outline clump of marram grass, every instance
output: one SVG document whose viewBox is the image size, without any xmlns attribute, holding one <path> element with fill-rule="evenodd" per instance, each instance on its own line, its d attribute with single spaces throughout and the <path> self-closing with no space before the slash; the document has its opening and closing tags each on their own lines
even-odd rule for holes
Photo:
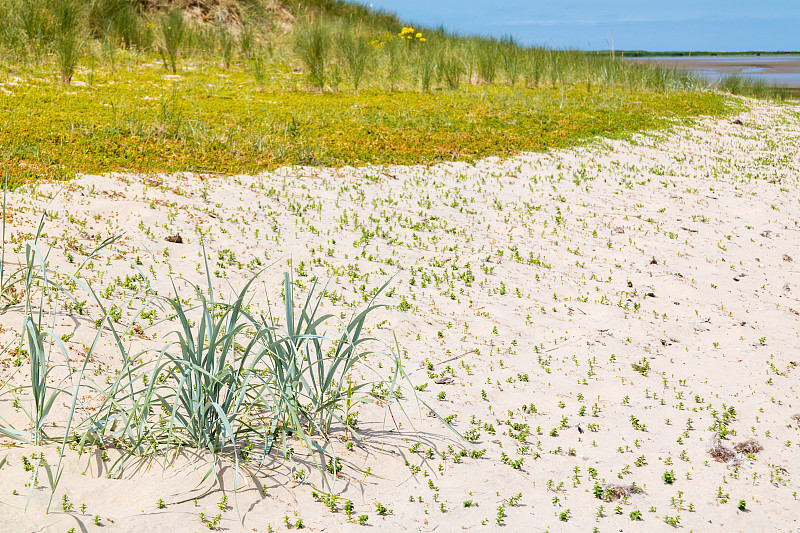
<svg viewBox="0 0 800 533">
<path fill-rule="evenodd" d="M 165 68 L 169 67 L 174 75 L 177 71 L 177 62 L 180 51 L 187 36 L 187 29 L 182 10 L 176 7 L 161 17 L 160 24 L 160 42 L 159 49 Z"/>
<path fill-rule="evenodd" d="M 363 335 L 366 320 L 377 306 L 371 304 L 347 323 L 339 323 L 339 336 L 329 336 L 322 330 L 334 317 L 317 315 L 322 300 L 311 291 L 299 309 L 293 296 L 292 283 L 287 273 L 284 284 L 283 326 L 278 328 L 273 315 L 256 318 L 244 309 L 252 279 L 232 303 L 215 300 L 209 283 L 208 298 L 199 295 L 199 303 L 188 307 L 178 295 L 166 299 L 174 314 L 167 319 L 178 323 L 175 341 L 161 348 L 154 366 L 141 363 L 143 354 L 123 355 L 125 366 L 112 386 L 101 391 L 107 400 L 82 426 L 85 435 L 123 450 L 123 455 L 110 469 L 112 475 L 118 473 L 130 457 L 154 454 L 163 455 L 173 449 L 189 447 L 231 460 L 238 470 L 242 449 L 248 445 L 247 463 L 259 467 L 288 462 L 295 465 L 295 456 L 308 454 L 325 478 L 318 456 L 335 458 L 328 446 L 332 432 L 340 430 L 361 440 L 356 424 L 358 406 L 376 400 L 391 402 L 402 396 L 399 383 L 406 378 L 394 349 L 381 352 L 391 360 L 392 376 L 383 379 L 365 357 L 381 355 L 368 348 L 378 341 Z M 289 445 L 290 438 L 300 442 L 306 452 Z M 355 381 L 355 369 L 360 376 L 373 376 L 373 380 Z M 161 421 L 151 413 L 159 411 L 167 416 Z"/>
<path fill-rule="evenodd" d="M 417 74 L 421 91 L 426 93 L 430 91 L 435 78 L 437 63 L 433 47 L 429 46 L 418 46 L 416 52 L 417 62 L 416 66 Z"/>
<path fill-rule="evenodd" d="M 225 69 L 229 69 L 230 67 L 233 56 L 235 40 L 235 36 L 231 33 L 230 29 L 220 24 L 216 29 L 218 45 L 217 47 L 220 52 L 221 50 L 222 60 L 222 64 Z"/>
<path fill-rule="evenodd" d="M 446 87 L 453 90 L 458 89 L 462 74 L 464 70 L 462 60 L 458 55 L 458 50 L 453 50 L 450 45 L 441 49 L 438 68 L 445 83 Z"/>
<path fill-rule="evenodd" d="M 127 0 L 94 0 L 89 7 L 88 19 L 89 31 L 106 45 L 115 47 L 120 46 L 126 48 L 137 46 L 141 47 L 147 44 L 148 36 L 143 34 L 143 30 L 149 29 L 143 22 L 139 9 L 135 4 Z"/>
<path fill-rule="evenodd" d="M 494 81 L 497 73 L 497 67 L 499 60 L 499 48 L 497 43 L 493 41 L 481 42 L 476 49 L 477 56 L 476 60 L 478 73 L 484 83 L 491 85 Z"/>
<path fill-rule="evenodd" d="M 251 23 L 244 23 L 238 37 L 238 44 L 245 59 L 251 59 L 253 52 L 256 47 L 255 28 Z"/>
<path fill-rule="evenodd" d="M 331 39 L 329 26 L 319 18 L 312 20 L 305 20 L 297 24 L 294 29 L 293 44 L 294 51 L 301 60 L 306 68 L 309 81 L 312 85 L 320 90 L 324 90 L 326 79 L 326 70 L 330 57 L 330 49 Z"/>
<path fill-rule="evenodd" d="M 81 4 L 74 0 L 64 0 L 51 3 L 52 17 L 54 21 L 55 47 L 62 84 L 68 85 L 70 84 L 79 60 L 84 44 L 82 30 L 82 24 L 83 10 Z"/>
<path fill-rule="evenodd" d="M 513 87 L 520 75 L 521 61 L 523 50 L 511 37 L 506 37 L 501 40 L 500 44 L 501 62 L 506 78 L 507 84 Z"/>
<path fill-rule="evenodd" d="M 329 445 L 334 434 L 341 433 L 346 438 L 364 439 L 357 427 L 358 407 L 372 401 L 387 405 L 404 396 L 402 382 L 408 379 L 395 349 L 365 335 L 365 325 L 377 306 L 372 299 L 366 308 L 344 323 L 333 315 L 319 315 L 323 296 L 315 296 L 313 287 L 300 305 L 294 298 L 293 283 L 287 273 L 283 283 L 282 321 L 271 314 L 257 316 L 248 311 L 249 290 L 257 277 L 252 278 L 232 302 L 216 299 L 209 275 L 207 288 L 195 287 L 196 301 L 183 299 L 178 295 L 157 298 L 142 272 L 145 302 L 121 332 L 118 320 L 96 292 L 79 277 L 80 268 L 115 240 L 111 237 L 90 253 L 74 274 L 63 273 L 90 296 L 100 311 L 96 337 L 81 362 L 70 361 L 68 349 L 42 321 L 48 302 L 55 306 L 60 295 L 76 302 L 72 291 L 49 281 L 45 257 L 34 244 L 28 244 L 24 274 L 26 304 L 23 328 L 29 353 L 32 409 L 26 411 L 31 427 L 17 430 L 1 418 L 0 434 L 36 445 L 56 443 L 61 453 L 55 472 L 42 458 L 38 464 L 47 470 L 53 494 L 61 476 L 61 462 L 68 446 L 116 448 L 121 455 L 109 468 L 109 476 L 118 475 L 133 457 L 167 457 L 168 452 L 189 447 L 209 455 L 209 473 L 216 480 L 221 459 L 234 463 L 238 477 L 242 460 L 256 470 L 286 463 L 296 465 L 295 457 L 305 456 L 316 465 L 326 484 L 324 464 L 341 464 Z M 174 324 L 171 341 L 157 349 L 131 353 L 122 340 L 133 333 L 144 334 L 136 320 L 152 305 L 162 305 L 173 312 L 160 323 Z M 86 369 L 104 332 L 112 334 L 123 364 L 118 373 L 105 383 L 95 383 Z M 52 385 L 53 363 L 50 354 L 55 344 L 63 355 L 69 375 Z M 58 397 L 72 397 L 67 420 L 52 421 L 51 411 Z M 388 378 L 366 358 L 387 357 L 390 369 Z M 80 400 L 87 395 L 103 398 L 101 404 L 87 411 Z M 51 425 L 61 434 L 48 431 Z"/>
<path fill-rule="evenodd" d="M 407 48 L 400 39 L 393 38 L 388 40 L 383 46 L 386 63 L 386 77 L 392 91 L 394 90 L 401 79 L 403 66 L 405 59 L 405 55 Z"/>
<path fill-rule="evenodd" d="M 361 28 L 347 24 L 338 29 L 335 39 L 336 50 L 340 61 L 345 67 L 353 84 L 355 92 L 358 92 L 359 87 L 367 69 L 372 54 L 373 48 L 367 40 L 367 36 L 362 32 Z"/>
</svg>

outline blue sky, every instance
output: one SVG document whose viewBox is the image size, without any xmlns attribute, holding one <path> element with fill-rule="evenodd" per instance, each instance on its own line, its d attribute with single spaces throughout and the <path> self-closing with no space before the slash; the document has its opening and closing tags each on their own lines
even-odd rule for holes
<svg viewBox="0 0 800 533">
<path fill-rule="evenodd" d="M 800 0 L 766 0 L 761 2 L 750 0 L 669 0 L 660 2 L 628 0 L 561 0 L 539 1 L 509 0 L 361 0 L 365 4 L 395 12 L 403 19 L 431 26 L 442 24 L 449 29 L 461 32 L 500 35 L 510 34 L 526 44 L 542 44 L 561 48 L 610 49 L 613 41 L 615 49 L 732 51 L 737 50 L 800 50 Z"/>
</svg>

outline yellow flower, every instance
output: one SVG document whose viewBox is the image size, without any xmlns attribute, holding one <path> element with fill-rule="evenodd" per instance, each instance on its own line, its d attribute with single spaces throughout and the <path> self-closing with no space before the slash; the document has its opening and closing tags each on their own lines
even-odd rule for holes
<svg viewBox="0 0 800 533">
<path fill-rule="evenodd" d="M 416 37 L 419 39 L 423 38 L 422 37 L 422 33 L 416 33 Z"/>
<path fill-rule="evenodd" d="M 418 40 L 421 42 L 426 42 L 426 38 L 423 37 Z"/>
</svg>

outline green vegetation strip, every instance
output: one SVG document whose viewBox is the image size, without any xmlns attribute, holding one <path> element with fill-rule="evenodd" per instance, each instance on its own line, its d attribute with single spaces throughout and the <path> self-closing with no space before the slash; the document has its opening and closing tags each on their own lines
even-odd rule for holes
<svg viewBox="0 0 800 533">
<path fill-rule="evenodd" d="M 26 82 L 6 85 L 0 96 L 0 155 L 7 165 L 11 185 L 40 178 L 66 178 L 78 172 L 97 173 L 116 171 L 155 172 L 187 171 L 255 172 L 287 165 L 417 164 L 443 160 L 462 160 L 563 147 L 597 135 L 611 136 L 669 125 L 670 119 L 723 114 L 730 110 L 730 99 L 717 93 L 688 91 L 667 92 L 610 85 L 577 84 L 531 88 L 473 85 L 424 93 L 416 92 L 363 91 L 359 93 L 321 93 L 260 86 L 240 66 L 228 70 L 209 68 L 172 77 L 153 63 L 129 67 L 123 71 L 92 73 L 91 85 L 63 86 L 51 77 L 26 76 Z"/>
</svg>

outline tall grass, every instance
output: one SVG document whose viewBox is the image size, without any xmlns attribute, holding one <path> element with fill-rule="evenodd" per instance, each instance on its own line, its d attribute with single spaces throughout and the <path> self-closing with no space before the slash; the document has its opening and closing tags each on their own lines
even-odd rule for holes
<svg viewBox="0 0 800 533">
<path fill-rule="evenodd" d="M 477 50 L 477 70 L 484 83 L 491 85 L 494 81 L 496 76 L 499 56 L 497 43 L 492 40 L 488 40 L 481 43 Z"/>
<path fill-rule="evenodd" d="M 367 41 L 367 37 L 363 33 L 359 27 L 348 24 L 339 29 L 335 38 L 335 42 L 337 53 L 341 61 L 345 66 L 356 92 L 357 92 L 368 67 L 368 63 L 372 55 L 374 49 Z"/>
<path fill-rule="evenodd" d="M 571 50 L 556 50 L 522 45 L 510 37 L 501 38 L 463 37 L 438 29 L 402 27 L 386 31 L 386 25 L 366 26 L 346 19 L 340 24 L 306 15 L 293 31 L 293 51 L 303 63 L 310 85 L 324 90 L 326 77 L 331 88 L 336 88 L 342 71 L 350 78 L 356 90 L 363 85 L 387 86 L 391 89 L 416 87 L 427 93 L 438 84 L 453 89 L 458 87 L 462 81 L 492 85 L 499 81 L 513 87 L 524 77 L 527 87 L 536 87 L 546 82 L 552 85 L 591 84 L 617 84 L 629 88 L 651 89 L 658 91 L 693 89 L 699 85 L 695 82 L 687 83 L 682 75 L 650 65 L 643 66 L 626 63 L 620 59 Z M 320 8 L 316 14 L 338 12 L 333 1 L 310 2 Z M 382 60 L 372 63 L 376 68 L 368 69 L 368 58 L 382 48 Z M 335 51 L 335 60 L 331 60 L 331 51 Z"/>
<path fill-rule="evenodd" d="M 84 44 L 81 24 L 84 13 L 83 6 L 75 0 L 60 0 L 51 3 L 52 18 L 54 22 L 55 46 L 61 80 L 66 85 L 70 84 L 80 57 Z"/>
<path fill-rule="evenodd" d="M 37 57 L 44 51 L 43 46 L 52 40 L 52 29 L 49 20 L 47 10 L 44 4 L 40 2 L 21 2 L 21 3 L 7 7 L 6 21 L 11 23 L 6 32 L 7 36 L 13 38 L 14 33 L 13 22 L 15 19 L 24 39 L 30 49 Z"/>
<path fill-rule="evenodd" d="M 312 85 L 321 90 L 325 89 L 326 71 L 330 56 L 331 39 L 329 26 L 320 18 L 302 21 L 295 26 L 293 41 L 294 51 L 304 64 L 306 68 L 309 81 Z"/>
<path fill-rule="evenodd" d="M 243 26 L 239 35 L 238 40 L 242 53 L 245 59 L 251 59 L 254 48 L 256 44 L 255 29 L 251 23 L 245 23 Z"/>
<path fill-rule="evenodd" d="M 543 72 L 542 68 L 544 63 L 543 61 L 542 54 L 527 54 L 523 60 L 523 76 L 528 87 L 537 87 L 540 83 Z"/>
<path fill-rule="evenodd" d="M 219 304 L 200 295 L 200 324 L 194 328 L 187 315 L 191 313 L 177 295 L 169 300 L 180 327 L 174 332 L 179 350 L 164 350 L 165 361 L 152 372 L 157 376 L 163 374 L 168 382 L 154 390 L 153 403 L 158 403 L 170 416 L 167 431 L 163 438 L 165 443 L 186 444 L 215 453 L 221 452 L 226 443 L 235 447 L 244 434 L 257 431 L 252 424 L 242 424 L 244 417 L 252 415 L 257 403 L 251 387 L 252 371 L 257 362 L 259 341 L 263 334 L 256 331 L 252 340 L 245 335 L 249 325 L 242 309 L 246 295 L 246 287 L 233 304 Z M 140 407 L 145 410 L 137 414 L 137 418 L 146 419 L 151 405 L 148 401 Z"/>
<path fill-rule="evenodd" d="M 232 61 L 236 39 L 229 29 L 222 25 L 220 25 L 216 31 L 217 33 L 218 49 L 221 53 L 222 59 L 222 64 L 225 69 L 229 69 Z"/>
<path fill-rule="evenodd" d="M 389 84 L 390 90 L 394 91 L 398 84 L 402 80 L 403 64 L 406 60 L 404 56 L 407 49 L 404 44 L 398 39 L 388 39 L 384 45 L 384 49 L 386 61 L 386 77 Z"/>
<path fill-rule="evenodd" d="M 187 29 L 182 10 L 176 7 L 171 10 L 160 19 L 161 42 L 159 50 L 162 56 L 165 67 L 169 66 L 173 74 L 177 72 L 177 59 L 187 35 Z"/>
<path fill-rule="evenodd" d="M 22 61 L 54 58 L 62 82 L 70 83 L 88 39 L 97 39 L 105 62 L 116 68 L 119 47 L 137 53 L 159 53 L 166 68 L 176 74 L 179 58 L 218 59 L 228 69 L 237 48 L 248 61 L 256 50 L 275 45 L 279 59 L 274 66 L 300 59 L 310 86 L 321 90 L 338 87 L 344 78 L 358 91 L 363 87 L 429 91 L 437 85 L 453 88 L 463 83 L 516 86 L 523 78 L 527 87 L 581 84 L 589 87 L 601 84 L 657 91 L 690 90 L 709 86 L 697 78 L 649 64 L 643 66 L 622 60 L 619 56 L 523 45 L 510 38 L 465 37 L 439 29 L 416 27 L 411 35 L 403 34 L 404 26 L 395 15 L 340 0 L 282 0 L 297 20 L 289 40 L 281 37 L 278 23 L 269 16 L 274 5 L 266 0 L 230 0 L 220 4 L 209 0 L 196 0 L 208 12 L 204 19 L 190 25 L 191 15 L 185 15 L 180 3 L 133 0 L 0 0 L 0 52 Z M 754 84 L 722 81 L 718 87 L 721 91 L 771 97 L 785 96 L 786 92 Z M 423 54 L 421 48 L 436 48 Z M 290 88 L 297 86 L 291 81 L 285 85 Z"/>
<path fill-rule="evenodd" d="M 463 66 L 463 61 L 458 54 L 459 50 L 454 50 L 450 47 L 443 47 L 441 53 L 438 66 L 443 80 L 446 86 L 450 89 L 458 89 L 464 69 Z"/>
<path fill-rule="evenodd" d="M 30 364 L 30 388 L 33 401 L 33 408 L 29 412 L 23 405 L 22 409 L 31 422 L 30 439 L 24 439 L 35 445 L 41 445 L 43 441 L 48 439 L 48 435 L 44 431 L 45 423 L 52 407 L 60 392 L 58 388 L 51 387 L 48 383 L 53 368 L 49 358 L 49 351 L 45 345 L 49 332 L 41 330 L 32 317 L 26 317 L 23 327 L 27 341 Z M 19 438 L 25 434 L 6 433 Z"/>
<path fill-rule="evenodd" d="M 522 48 L 517 45 L 511 37 L 501 39 L 500 46 L 501 63 L 505 74 L 506 80 L 508 85 L 513 87 L 520 76 L 520 71 Z"/>
<path fill-rule="evenodd" d="M 142 27 L 143 23 L 142 14 L 136 4 L 126 0 L 94 0 L 90 5 L 88 21 L 90 30 L 94 37 L 104 42 L 110 42 L 117 46 L 128 48 L 143 44 Z"/>
<path fill-rule="evenodd" d="M 265 56 L 263 52 L 256 52 L 252 59 L 252 63 L 253 75 L 256 81 L 259 85 L 263 85 L 266 79 L 266 69 L 267 65 L 265 61 Z"/>
<path fill-rule="evenodd" d="M 48 271 L 49 251 L 43 252 L 38 245 L 45 228 L 43 213 L 33 241 L 26 244 L 24 264 L 9 277 L 5 277 L 6 257 L 4 238 L 0 255 L 0 284 L 3 292 L 17 289 L 12 285 L 22 285 L 20 293 L 25 294 L 21 344 L 26 346 L 29 360 L 29 388 L 33 406 L 29 410 L 22 405 L 21 409 L 30 420 L 30 430 L 21 430 L 8 427 L 0 427 L 0 433 L 37 445 L 54 440 L 53 436 L 45 432 L 45 424 L 56 399 L 63 394 L 76 396 L 87 363 L 92 356 L 92 349 L 87 353 L 81 370 L 77 371 L 78 383 L 75 394 L 63 388 L 74 378 L 69 352 L 60 338 L 55 335 L 52 326 L 45 322 L 48 301 L 56 304 L 63 296 L 75 306 L 83 308 L 83 303 L 79 302 L 69 290 L 54 280 Z M 67 273 L 66 277 L 85 287 L 75 276 L 104 250 L 119 238 L 113 237 L 105 240 L 88 253 L 83 262 L 77 268 L 74 276 Z M 54 368 L 53 353 L 54 344 L 61 356 L 69 376 L 58 381 L 50 376 Z M 68 441 L 72 417 L 72 411 L 64 429 L 63 441 Z M 4 193 L 3 212 L 4 220 L 7 211 Z M 4 382 L 0 387 L 1 391 L 8 383 Z M 11 305 L 21 302 L 11 300 Z"/>
<path fill-rule="evenodd" d="M 717 81 L 716 86 L 718 90 L 732 94 L 736 94 L 745 95 L 758 98 L 771 98 L 785 100 L 788 95 L 788 90 L 784 87 L 768 85 L 763 79 L 755 79 L 737 74 L 732 74 L 722 78 Z"/>
<path fill-rule="evenodd" d="M 416 48 L 416 68 L 420 89 L 424 92 L 430 92 L 435 78 L 437 62 L 434 55 L 435 51 L 431 47 L 425 46 L 420 46 Z"/>
</svg>

